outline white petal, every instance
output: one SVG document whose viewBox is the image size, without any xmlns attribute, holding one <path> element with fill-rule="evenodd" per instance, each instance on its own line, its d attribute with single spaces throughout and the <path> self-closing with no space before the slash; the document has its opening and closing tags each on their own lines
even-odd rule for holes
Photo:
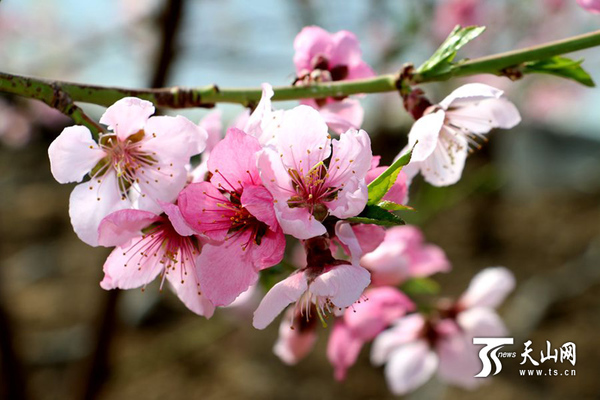
<svg viewBox="0 0 600 400">
<path fill-rule="evenodd" d="M 278 283 L 265 295 L 254 314 L 253 322 L 253 326 L 258 329 L 263 329 L 267 326 L 290 304 L 299 300 L 303 293 L 307 290 L 308 286 L 304 273 L 298 272 Z"/>
<path fill-rule="evenodd" d="M 488 308 L 479 307 L 467 310 L 458 314 L 457 318 L 457 322 L 469 337 L 500 337 L 508 335 L 508 331 L 502 320 L 494 310 Z"/>
<path fill-rule="evenodd" d="M 439 110 L 433 113 L 425 115 L 419 119 L 414 123 L 408 136 L 409 141 L 408 150 L 413 149 L 413 152 L 411 156 L 411 163 L 426 160 L 433 152 L 438 144 L 440 132 L 442 129 L 445 117 L 445 113 L 443 110 Z"/>
<path fill-rule="evenodd" d="M 389 358 L 393 351 L 403 345 L 417 340 L 425 324 L 425 320 L 421 314 L 415 313 L 403 317 L 397 320 L 392 328 L 383 332 L 376 337 L 371 348 L 371 363 L 378 366 L 384 364 Z"/>
<path fill-rule="evenodd" d="M 122 200 L 117 184 L 116 175 L 110 170 L 105 176 L 103 176 L 100 183 L 94 180 L 80 184 L 72 191 L 70 198 L 69 213 L 74 230 L 80 239 L 91 246 L 98 246 L 98 230 L 100 223 L 104 217 L 115 211 L 127 208 L 131 208 L 131 203 L 127 200 Z"/>
<path fill-rule="evenodd" d="M 150 102 L 133 97 L 127 97 L 117 101 L 107 109 L 100 119 L 100 123 L 106 125 L 117 134 L 119 140 L 123 141 L 131 135 L 136 133 L 144 128 L 144 125 L 148 119 L 155 111 L 154 105 Z"/>
<path fill-rule="evenodd" d="M 503 267 L 491 267 L 483 270 L 474 277 L 470 283 L 468 288 L 460 299 L 460 303 L 464 306 L 469 308 L 476 307 L 483 307 L 496 308 L 503 302 L 505 298 L 515 287 L 515 278 L 511 271 Z"/>
<path fill-rule="evenodd" d="M 454 184 L 460 180 L 468 153 L 468 145 L 462 136 L 455 136 L 443 129 L 440 135 L 442 140 L 438 141 L 437 145 L 433 153 L 425 160 L 419 163 L 421 172 L 426 181 L 435 186 L 446 186 Z"/>
<path fill-rule="evenodd" d="M 419 340 L 402 346 L 393 352 L 385 368 L 385 372 L 386 380 L 390 389 L 394 394 L 403 395 L 408 393 L 418 388 L 430 379 L 434 373 L 438 365 L 438 359 L 435 353 L 431 351 L 427 343 L 423 340 Z"/>
<path fill-rule="evenodd" d="M 352 259 L 352 263 L 359 266 L 359 262 L 362 255 L 362 250 L 357 238 L 350 224 L 343 221 L 337 221 L 335 228 L 335 232 L 337 237 L 341 242 L 347 246 L 350 251 Z"/>
<path fill-rule="evenodd" d="M 503 91 L 488 85 L 477 83 L 471 83 L 461 86 L 455 90 L 443 100 L 439 104 L 439 106 L 446 110 L 451 107 L 459 106 L 480 101 L 487 99 L 498 98 L 502 97 Z"/>
<path fill-rule="evenodd" d="M 496 98 L 468 104 L 446 112 L 447 118 L 450 124 L 460 128 L 464 132 L 470 132 L 480 134 L 486 133 L 495 128 L 509 129 L 517 125 L 521 120 L 520 114 L 514 104 L 509 101 L 505 98 L 494 99 Z"/>
<path fill-rule="evenodd" d="M 80 182 L 85 174 L 89 172 L 106 154 L 92 138 L 91 132 L 85 126 L 72 126 L 64 129 L 60 135 L 50 144 L 48 151 L 51 171 L 54 177 L 59 183 Z"/>
<path fill-rule="evenodd" d="M 311 282 L 308 290 L 313 294 L 317 296 L 330 298 L 332 303 L 337 307 L 342 308 L 348 307 L 358 300 L 370 282 L 370 274 L 366 269 L 356 265 L 342 264 L 334 267 L 330 270 L 320 275 Z"/>
</svg>

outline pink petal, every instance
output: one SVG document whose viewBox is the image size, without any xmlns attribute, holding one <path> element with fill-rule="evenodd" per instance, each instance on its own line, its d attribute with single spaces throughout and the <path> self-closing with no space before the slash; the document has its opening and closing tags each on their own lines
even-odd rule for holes
<svg viewBox="0 0 600 400">
<path fill-rule="evenodd" d="M 515 278 L 511 271 L 503 267 L 492 267 L 484 269 L 480 272 L 472 279 L 466 292 L 461 297 L 459 301 L 466 308 L 481 307 L 496 308 L 503 302 L 506 297 L 515 287 Z"/>
<path fill-rule="evenodd" d="M 451 269 L 451 265 L 444 252 L 440 247 L 433 245 L 424 245 L 414 251 L 409 252 L 410 262 L 409 270 L 411 277 L 427 277 L 439 272 L 449 272 Z"/>
<path fill-rule="evenodd" d="M 414 123 L 409 133 L 409 139 L 408 150 L 412 149 L 411 163 L 423 161 L 429 158 L 439 144 L 439 137 L 445 118 L 445 113 L 443 110 L 439 110 L 433 113 L 424 115 Z"/>
<path fill-rule="evenodd" d="M 55 179 L 60 183 L 80 182 L 85 174 L 91 171 L 92 169 L 106 154 L 92 138 L 91 132 L 85 126 L 72 126 L 64 129 L 60 135 L 50 144 L 48 151 L 51 171 Z"/>
<path fill-rule="evenodd" d="M 158 116 L 148 119 L 144 129 L 146 135 L 142 143 L 142 149 L 152 153 L 156 153 L 156 157 L 165 162 L 183 166 L 188 163 L 191 156 L 201 153 L 205 149 L 208 136 L 207 131 L 186 118 L 182 116 Z"/>
<path fill-rule="evenodd" d="M 364 293 L 366 300 L 362 301 L 353 305 L 352 309 L 347 309 L 344 314 L 344 320 L 347 327 L 352 331 L 354 335 L 365 341 L 369 341 L 373 339 L 393 322 L 404 315 L 409 311 L 413 311 L 415 307 L 414 303 L 398 289 L 390 286 L 370 289 Z"/>
<path fill-rule="evenodd" d="M 386 231 L 384 240 L 378 248 L 362 257 L 361 264 L 372 272 L 373 285 L 389 285 L 396 286 L 410 277 L 410 259 L 406 253 L 408 247 L 407 238 L 405 237 L 403 227 L 393 227 Z"/>
<path fill-rule="evenodd" d="M 179 298 L 186 306 L 190 310 L 199 315 L 209 318 L 214 314 L 215 307 L 202 292 L 202 287 L 200 286 L 200 282 L 195 270 L 189 270 L 186 278 L 182 280 L 178 273 L 173 271 L 166 276 L 173 289 Z"/>
<path fill-rule="evenodd" d="M 207 132 L 207 136 L 205 152 L 210 152 L 216 145 L 221 139 L 222 131 L 223 127 L 222 120 L 222 112 L 219 110 L 214 110 L 206 115 L 200 122 L 199 125 L 202 128 Z"/>
<path fill-rule="evenodd" d="M 370 282 L 370 274 L 366 269 L 355 265 L 341 264 L 320 275 L 311 282 L 309 289 L 312 294 L 323 297 L 330 298 L 332 303 L 337 307 L 341 308 L 345 308 L 350 306 L 359 299 L 361 295 Z"/>
<path fill-rule="evenodd" d="M 427 343 L 423 340 L 419 340 L 402 346 L 393 352 L 385 368 L 385 372 L 386 380 L 391 391 L 397 395 L 404 395 L 418 388 L 430 379 L 436 370 L 438 365 L 438 358 L 435 353 L 431 351 Z"/>
<path fill-rule="evenodd" d="M 275 285 L 264 297 L 254 314 L 253 326 L 258 329 L 265 329 L 277 316 L 282 311 L 290 304 L 298 301 L 307 289 L 308 285 L 305 275 L 301 272 L 297 272 Z"/>
<path fill-rule="evenodd" d="M 385 229 L 380 226 L 369 224 L 359 224 L 351 226 L 360 245 L 361 250 L 363 254 L 365 254 L 374 251 L 383 241 L 385 237 Z"/>
<path fill-rule="evenodd" d="M 91 246 L 98 246 L 98 228 L 103 218 L 115 211 L 130 208 L 132 208 L 130 200 L 122 200 L 120 191 L 118 189 L 116 176 L 113 171 L 108 171 L 101 179 L 101 184 L 95 180 L 78 184 L 71 193 L 69 205 L 69 213 L 72 225 L 75 232 L 80 239 Z"/>
<path fill-rule="evenodd" d="M 284 319 L 283 318 L 279 328 L 279 337 L 272 351 L 287 365 L 294 365 L 307 356 L 313 348 L 318 337 L 314 329 L 309 329 L 305 331 L 297 329 L 291 329 L 291 318 L 290 313 L 293 317 L 294 312 L 291 308 Z"/>
<path fill-rule="evenodd" d="M 364 115 L 364 111 L 359 101 L 354 99 L 347 98 L 341 101 L 337 101 L 328 103 L 319 109 L 321 115 L 329 127 L 336 133 L 340 134 L 350 129 L 360 129 L 363 122 Z"/>
<path fill-rule="evenodd" d="M 350 224 L 346 222 L 342 221 L 338 221 L 335 226 L 335 233 L 337 238 L 349 249 L 353 265 L 359 265 L 359 261 L 362 254 L 362 250 L 359 242 Z"/>
<path fill-rule="evenodd" d="M 236 128 L 230 128 L 227 132 L 226 137 L 215 146 L 210 155 L 208 161 L 208 168 L 213 174 L 211 181 L 212 184 L 230 191 L 241 191 L 242 186 L 251 185 L 258 185 L 261 181 L 258 174 L 257 163 L 257 153 L 262 149 L 257 139 Z"/>
<path fill-rule="evenodd" d="M 474 377 L 481 368 L 481 362 L 478 356 L 478 350 L 472 343 L 472 339 L 460 332 L 446 336 L 437 341 L 436 348 L 439 358 L 438 374 L 440 379 L 448 383 L 462 387 L 466 389 L 475 389 L 483 380 Z"/>
<path fill-rule="evenodd" d="M 149 117 L 154 114 L 155 108 L 151 102 L 132 97 L 127 97 L 117 101 L 105 111 L 100 120 L 100 123 L 108 126 L 108 128 L 115 132 L 119 140 L 124 141 L 131 135 L 143 129 Z"/>
<path fill-rule="evenodd" d="M 285 237 L 281 229 L 279 227 L 275 230 L 268 230 L 264 236 L 261 239 L 260 245 L 255 243 L 251 244 L 248 251 L 251 251 L 251 255 L 252 261 L 255 267 L 260 270 L 273 266 L 281 262 L 283 258 L 286 244 Z"/>
<path fill-rule="evenodd" d="M 349 67 L 348 75 L 346 78 L 346 80 L 364 79 L 372 77 L 376 75 L 372 68 L 365 62 L 361 60 L 361 62 L 354 64 Z"/>
<path fill-rule="evenodd" d="M 586 10 L 592 13 L 600 13 L 600 0 L 577 0 L 577 3 Z"/>
<path fill-rule="evenodd" d="M 144 286 L 153 281 L 165 267 L 159 262 L 162 257 L 145 257 L 139 249 L 146 247 L 138 242 L 148 242 L 154 239 L 148 237 L 144 239 L 140 238 L 131 242 L 128 247 L 116 247 L 110 254 L 105 263 L 103 268 L 105 275 L 100 285 L 103 289 L 108 290 L 117 288 L 122 289 L 130 289 Z"/>
<path fill-rule="evenodd" d="M 353 179 L 364 180 L 371 167 L 372 156 L 370 139 L 367 133 L 363 130 L 358 131 L 354 130 L 350 130 L 340 135 L 340 140 L 336 140 L 332 142 L 333 150 L 332 159 L 329 166 L 329 177 L 327 183 L 334 187 L 339 187 L 344 184 Z"/>
<path fill-rule="evenodd" d="M 216 241 L 223 241 L 227 235 L 228 231 L 231 227 L 231 217 L 236 213 L 218 205 L 228 201 L 209 181 L 189 184 L 179 195 L 177 202 L 182 215 L 188 225 L 195 231 Z"/>
<path fill-rule="evenodd" d="M 394 326 L 378 335 L 374 341 L 371 350 L 371 363 L 378 366 L 388 361 L 393 351 L 404 345 L 418 340 L 425 325 L 425 319 L 421 314 L 415 313 L 403 317 L 397 320 Z"/>
<path fill-rule="evenodd" d="M 162 218 L 153 213 L 140 210 L 126 209 L 113 212 L 105 217 L 101 222 L 98 229 L 98 244 L 106 247 L 119 246 L 123 245 L 133 238 L 142 236 L 142 229 L 149 227 L 153 223 L 158 221 Z"/>
<path fill-rule="evenodd" d="M 332 34 L 333 46 L 330 57 L 329 63 L 330 68 L 340 65 L 348 66 L 350 74 L 354 65 L 362 68 L 362 54 L 360 48 L 359 42 L 354 33 L 344 30 Z"/>
<path fill-rule="evenodd" d="M 177 205 L 171 203 L 167 203 L 161 202 L 160 205 L 163 210 L 168 217 L 169 221 L 172 225 L 176 232 L 181 236 L 190 236 L 195 234 L 195 232 L 187 223 L 183 217 L 181 211 Z"/>
<path fill-rule="evenodd" d="M 198 274 L 203 294 L 216 306 L 225 306 L 231 304 L 241 293 L 245 291 L 253 284 L 257 281 L 258 273 L 249 257 L 248 252 L 243 250 L 242 245 L 247 242 L 247 236 L 238 236 L 237 240 L 231 240 L 218 245 L 207 244 L 203 246 L 202 251 L 198 260 Z"/>
<path fill-rule="evenodd" d="M 321 223 L 312 216 L 307 208 L 289 208 L 286 203 L 285 205 L 280 202 L 275 204 L 275 209 L 277 217 L 283 232 L 302 240 L 307 239 L 325 234 L 327 231 L 323 224 Z"/>
<path fill-rule="evenodd" d="M 273 143 L 279 154 L 281 162 L 288 168 L 292 168 L 305 175 L 317 164 L 327 159 L 331 153 L 330 140 L 326 123 L 316 110 L 308 106 L 300 105 L 284 113 L 280 125 L 279 131 L 274 138 Z"/>
<path fill-rule="evenodd" d="M 442 109 L 447 110 L 451 107 L 462 106 L 469 103 L 474 103 L 488 99 L 497 99 L 501 97 L 504 92 L 491 86 L 479 83 L 470 83 L 462 86 L 455 90 L 438 104 Z"/>
<path fill-rule="evenodd" d="M 326 56 L 330 56 L 330 52 L 333 45 L 333 41 L 330 33 L 319 27 L 315 26 L 310 26 L 302 29 L 302 30 L 296 37 L 294 41 L 294 47 L 295 51 L 294 58 L 294 63 L 296 67 L 296 73 L 299 75 L 306 71 L 310 71 L 313 69 L 312 62 L 314 56 L 321 54 Z"/>
<path fill-rule="evenodd" d="M 263 186 L 245 186 L 241 198 L 241 205 L 245 208 L 255 217 L 260 221 L 268 225 L 271 229 L 275 230 L 279 228 L 273 205 L 273 197 L 267 189 Z"/>
<path fill-rule="evenodd" d="M 329 337 L 327 348 L 327 357 L 329 361 L 334 367 L 336 380 L 341 381 L 345 380 L 347 371 L 351 366 L 355 364 L 363 344 L 361 339 L 353 335 L 352 331 L 340 320 L 337 320 Z"/>
</svg>

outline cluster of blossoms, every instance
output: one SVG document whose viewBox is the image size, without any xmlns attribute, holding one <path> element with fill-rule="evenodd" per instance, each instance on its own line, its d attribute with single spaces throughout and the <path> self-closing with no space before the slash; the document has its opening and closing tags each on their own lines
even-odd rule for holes
<svg viewBox="0 0 600 400">
<path fill-rule="evenodd" d="M 308 100 L 290 110 L 273 110 L 271 85 L 263 84 L 263 96 L 253 112 L 238 119 L 221 140 L 221 115 L 213 112 L 197 125 L 184 117 L 155 116 L 153 103 L 135 98 L 123 98 L 107 109 L 100 121 L 109 128 L 95 140 L 85 126 L 67 127 L 48 149 L 52 173 L 59 183 L 80 182 L 71 193 L 69 211 L 77 236 L 91 246 L 115 247 L 105 263 L 102 289 L 143 288 L 158 277 L 161 289 L 166 281 L 191 312 L 210 318 L 218 307 L 228 306 L 257 283 L 261 271 L 282 263 L 287 235 L 299 240 L 305 253 L 296 270 L 269 290 L 254 313 L 253 326 L 262 330 L 287 308 L 274 351 L 285 363 L 294 364 L 308 354 L 316 340 L 318 321 L 334 320 L 327 352 L 337 379 L 342 380 L 365 344 L 372 341 L 372 363 L 386 365 L 386 376 L 394 393 L 406 393 L 426 381 L 436 371 L 449 382 L 472 388 L 476 365 L 472 364 L 476 351 L 468 340 L 475 334 L 503 334 L 503 325 L 493 310 L 514 285 L 511 274 L 503 268 L 488 269 L 478 275 L 458 302 L 440 301 L 427 316 L 417 311 L 416 303 L 398 288 L 409 280 L 451 270 L 450 264 L 441 248 L 426 243 L 420 230 L 412 225 L 388 228 L 349 220 L 363 213 L 369 198 L 368 184 L 386 170 L 372 154 L 369 134 L 360 128 L 364 113 L 357 99 L 335 98 Z M 399 206 L 407 203 L 410 180 L 419 172 L 433 185 L 448 185 L 459 181 L 467 154 L 493 127 L 510 128 L 521 120 L 515 107 L 498 90 L 480 83 L 462 86 L 437 105 L 428 105 L 410 132 L 406 152 L 412 150 L 412 161 L 395 177 L 382 200 Z M 356 36 L 346 31 L 331 34 L 317 27 L 305 28 L 295 40 L 296 85 L 371 77 L 374 72 L 362 59 Z M 201 154 L 201 163 L 191 166 L 192 157 Z"/>
</svg>

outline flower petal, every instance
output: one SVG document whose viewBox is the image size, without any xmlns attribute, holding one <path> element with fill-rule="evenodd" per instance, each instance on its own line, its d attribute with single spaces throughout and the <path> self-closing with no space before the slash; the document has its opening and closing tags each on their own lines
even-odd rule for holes
<svg viewBox="0 0 600 400">
<path fill-rule="evenodd" d="M 75 232 L 80 239 L 91 246 L 98 246 L 98 229 L 102 219 L 114 211 L 130 208 L 133 208 L 129 200 L 123 200 L 119 191 L 116 176 L 113 171 L 109 171 L 100 179 L 100 183 L 95 180 L 82 183 L 76 186 L 70 195 L 69 212 L 72 225 Z"/>
<path fill-rule="evenodd" d="M 503 302 L 506 297 L 515 287 L 515 278 L 511 271 L 503 267 L 491 267 L 483 270 L 473 277 L 466 292 L 462 295 L 459 301 L 466 308 L 480 307 L 496 308 Z"/>
<path fill-rule="evenodd" d="M 385 369 L 386 380 L 391 391 L 397 395 L 404 395 L 418 388 L 430 379 L 436 370 L 438 365 L 438 358 L 435 353 L 431 351 L 425 340 L 420 340 L 403 345 L 392 353 Z"/>
<path fill-rule="evenodd" d="M 386 231 L 383 227 L 371 224 L 359 224 L 351 226 L 360 245 L 361 250 L 363 254 L 365 254 L 374 251 L 383 241 L 385 237 Z"/>
<path fill-rule="evenodd" d="M 440 102 L 439 105 L 442 109 L 447 110 L 451 107 L 463 106 L 469 103 L 474 103 L 488 99 L 498 99 L 503 95 L 503 91 L 488 85 L 479 83 L 469 83 L 458 88 Z"/>
<path fill-rule="evenodd" d="M 85 126 L 72 126 L 64 129 L 60 135 L 50 144 L 48 151 L 51 171 L 55 179 L 60 183 L 80 182 L 85 175 L 102 159 L 107 155 L 92 138 L 91 132 Z"/>
<path fill-rule="evenodd" d="M 223 127 L 222 120 L 222 114 L 221 110 L 214 110 L 206 115 L 200 122 L 199 125 L 202 128 L 207 132 L 207 136 L 205 152 L 210 152 L 216 145 L 221 139 Z"/>
<path fill-rule="evenodd" d="M 117 288 L 122 289 L 130 289 L 144 286 L 153 281 L 165 267 L 160 263 L 161 257 L 146 257 L 140 249 L 147 247 L 139 242 L 147 243 L 153 240 L 149 236 L 145 238 L 140 237 L 133 241 L 126 247 L 116 247 L 110 254 L 105 263 L 103 268 L 105 275 L 100 285 L 103 289 L 108 290 Z"/>
<path fill-rule="evenodd" d="M 241 188 L 247 185 L 259 185 L 261 181 L 258 173 L 257 162 L 257 153 L 261 150 L 261 146 L 256 138 L 242 131 L 235 128 L 230 128 L 223 140 L 219 142 L 211 152 L 208 161 L 208 166 L 209 170 L 213 175 L 211 179 L 211 184 L 229 191 L 241 191 Z"/>
<path fill-rule="evenodd" d="M 225 306 L 230 304 L 243 292 L 258 280 L 258 273 L 250 258 L 248 251 L 243 250 L 242 245 L 248 241 L 248 237 L 241 235 L 235 240 L 227 241 L 219 245 L 207 244 L 203 246 L 198 262 L 198 274 L 203 294 L 216 306 Z"/>
<path fill-rule="evenodd" d="M 265 329 L 277 316 L 282 311 L 290 304 L 299 300 L 308 287 L 307 281 L 303 272 L 297 272 L 273 286 L 273 288 L 266 294 L 256 310 L 254 314 L 253 325 L 256 329 Z"/>
<path fill-rule="evenodd" d="M 318 109 L 321 115 L 330 129 L 339 134 L 345 132 L 350 129 L 359 129 L 362 125 L 364 117 L 364 111 L 359 101 L 354 99 L 347 98 L 341 101 L 336 101 L 328 103 Z M 311 106 L 317 108 L 313 99 Z"/>
<path fill-rule="evenodd" d="M 236 212 L 218 205 L 227 203 L 227 199 L 209 182 L 200 182 L 188 185 L 179 195 L 177 203 L 183 217 L 189 226 L 198 233 L 216 241 L 223 241 L 227 235 L 228 231 L 231 227 L 231 218 Z"/>
<path fill-rule="evenodd" d="M 296 37 L 293 44 L 295 51 L 293 60 L 296 67 L 296 73 L 299 75 L 305 72 L 313 70 L 312 59 L 319 54 L 328 55 L 333 45 L 333 41 L 330 33 L 317 26 L 307 26 L 309 27 L 304 27 Z"/>
<path fill-rule="evenodd" d="M 279 228 L 273 205 L 273 197 L 267 189 L 263 186 L 257 186 L 251 185 L 245 187 L 242 193 L 241 200 L 241 205 L 245 208 L 255 217 L 260 221 L 268 225 L 273 231 Z"/>
<path fill-rule="evenodd" d="M 131 135 L 143 129 L 145 124 L 148 119 L 155 111 L 154 105 L 150 102 L 133 97 L 127 97 L 119 100 L 109 107 L 107 109 L 100 119 L 100 123 L 108 126 L 108 128 L 115 132 L 119 140 L 124 141 Z"/>
<path fill-rule="evenodd" d="M 444 127 L 440 136 L 444 136 L 444 140 L 438 141 L 434 151 L 427 159 L 421 162 L 420 171 L 427 182 L 435 186 L 446 186 L 454 184 L 460 180 L 468 153 L 468 145 L 465 139 L 461 136 L 455 136 L 447 132 Z"/>
<path fill-rule="evenodd" d="M 171 224 L 177 233 L 181 236 L 190 236 L 195 234 L 195 232 L 187 223 L 183 217 L 181 211 L 177 205 L 171 203 L 159 202 L 162 209 L 167 216 Z"/>
<path fill-rule="evenodd" d="M 292 323 L 291 319 L 294 314 L 294 309 L 289 309 L 282 321 L 279 328 L 279 337 L 272 351 L 287 365 L 295 365 L 307 355 L 313 348 L 316 342 L 318 336 L 314 329 L 300 330 L 302 329 L 292 329 Z"/>
<path fill-rule="evenodd" d="M 257 269 L 261 270 L 275 265 L 282 261 L 284 255 L 286 243 L 284 234 L 279 226 L 275 231 L 270 229 L 261 237 L 260 244 L 252 243 L 249 247 L 249 251 L 251 251 L 251 258 L 254 265 Z"/>
<path fill-rule="evenodd" d="M 359 262 L 362 255 L 362 249 L 352 227 L 349 223 L 342 221 L 338 221 L 335 226 L 335 233 L 338 239 L 349 249 L 353 265 L 359 265 Z"/>
<path fill-rule="evenodd" d="M 392 328 L 383 332 L 376 337 L 371 348 L 371 363 L 377 366 L 382 365 L 388 361 L 393 351 L 405 344 L 416 341 L 419 337 L 425 325 L 425 319 L 421 314 L 415 313 L 403 317 L 397 320 Z"/>
<path fill-rule="evenodd" d="M 468 333 L 470 343 L 472 343 L 472 337 L 500 337 L 505 336 L 509 333 L 503 321 L 494 310 L 482 307 L 478 307 L 458 313 L 457 322 L 467 335 Z"/>
<path fill-rule="evenodd" d="M 267 144 L 272 140 L 278 131 L 278 127 L 284 112 L 281 110 L 272 110 L 271 98 L 274 94 L 271 84 L 266 83 L 262 83 L 262 96 L 255 110 L 249 116 L 245 122 L 242 115 L 242 121 L 236 121 L 233 126 L 239 128 L 248 134 L 256 138 L 262 147 Z"/>
<path fill-rule="evenodd" d="M 190 310 L 199 315 L 209 318 L 214 314 L 215 307 L 202 292 L 202 288 L 196 271 L 187 271 L 188 273 L 185 279 L 182 280 L 178 274 L 174 273 L 167 274 L 168 281 L 179 298 L 186 306 Z"/>
<path fill-rule="evenodd" d="M 352 331 L 344 324 L 342 320 L 337 320 L 329 337 L 327 348 L 327 357 L 329 361 L 334 367 L 336 380 L 343 381 L 346 377 L 347 370 L 355 364 L 363 344 L 361 339 L 353 335 Z"/>
<path fill-rule="evenodd" d="M 454 334 L 448 335 L 439 339 L 436 345 L 436 351 L 439 357 L 439 361 L 438 374 L 441 380 L 467 389 L 473 389 L 483 382 L 475 376 L 481 368 L 481 362 L 478 356 L 478 349 L 474 346 L 470 337 L 459 331 Z"/>
<path fill-rule="evenodd" d="M 333 187 L 340 187 L 352 179 L 364 180 L 371 167 L 372 155 L 370 137 L 364 130 L 350 130 L 340 135 L 339 139 L 332 142 L 333 152 L 332 159 L 328 168 L 329 176 L 327 183 Z"/>
<path fill-rule="evenodd" d="M 112 213 L 106 216 L 101 222 L 98 229 L 98 244 L 106 247 L 119 246 L 123 245 L 133 238 L 142 236 L 141 230 L 158 221 L 162 218 L 153 213 L 146 211 L 130 209 L 124 209 Z"/>
<path fill-rule="evenodd" d="M 439 138 L 445 119 L 445 113 L 443 110 L 439 110 L 433 113 L 427 114 L 415 121 L 409 133 L 408 138 L 409 139 L 408 150 L 412 149 L 411 159 L 410 163 L 423 161 L 429 158 L 439 144 Z"/>
<path fill-rule="evenodd" d="M 370 275 L 367 270 L 357 265 L 341 264 L 320 275 L 311 282 L 309 289 L 312 294 L 323 297 L 330 298 L 332 303 L 337 307 L 341 308 L 345 308 L 350 306 L 359 299 L 361 295 L 370 282 Z"/>
<path fill-rule="evenodd" d="M 145 137 L 142 142 L 141 149 L 147 152 L 154 153 L 161 161 L 178 165 L 184 165 L 188 163 L 191 156 L 201 153 L 205 149 L 208 135 L 205 129 L 195 124 L 183 116 L 156 116 L 148 119 L 145 128 Z"/>
<path fill-rule="evenodd" d="M 494 128 L 510 129 L 517 125 L 521 120 L 519 112 L 514 104 L 505 98 L 501 98 L 497 99 L 493 98 L 474 103 L 470 103 L 446 112 L 447 119 L 451 124 L 460 128 L 465 131 L 479 134 L 483 134 L 488 132 Z"/>
</svg>

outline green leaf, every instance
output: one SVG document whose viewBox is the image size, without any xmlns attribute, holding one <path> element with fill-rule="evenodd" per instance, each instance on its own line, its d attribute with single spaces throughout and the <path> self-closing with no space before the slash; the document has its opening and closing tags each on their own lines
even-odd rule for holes
<svg viewBox="0 0 600 400">
<path fill-rule="evenodd" d="M 424 294 L 429 295 L 434 295 L 439 293 L 440 289 L 440 285 L 435 281 L 429 278 L 412 278 L 401 285 L 400 289 L 409 296 L 414 295 L 420 295 Z"/>
<path fill-rule="evenodd" d="M 354 223 L 372 224 L 384 226 L 392 226 L 403 225 L 406 223 L 400 217 L 378 206 L 374 205 L 367 205 L 365 208 L 358 216 L 346 219 L 346 221 Z"/>
<path fill-rule="evenodd" d="M 431 72 L 435 70 L 436 73 L 441 73 L 445 70 L 449 70 L 452 66 L 451 62 L 456 55 L 457 51 L 472 40 L 479 36 L 486 28 L 483 26 L 476 26 L 462 27 L 458 24 L 447 38 L 431 57 L 417 69 L 417 73 Z"/>
<path fill-rule="evenodd" d="M 394 184 L 402 167 L 409 163 L 412 154 L 412 150 L 397 160 L 373 181 L 368 186 L 368 200 L 367 205 L 374 205 L 380 202 Z"/>
<path fill-rule="evenodd" d="M 385 200 L 378 203 L 377 206 L 386 210 L 391 211 L 415 211 L 415 209 L 409 206 L 400 204 L 393 202 Z"/>
<path fill-rule="evenodd" d="M 595 84 L 592 78 L 581 66 L 583 60 L 574 60 L 561 56 L 558 56 L 548 59 L 523 63 L 522 71 L 524 74 L 531 73 L 543 73 L 570 79 L 589 87 L 594 87 Z"/>
</svg>

